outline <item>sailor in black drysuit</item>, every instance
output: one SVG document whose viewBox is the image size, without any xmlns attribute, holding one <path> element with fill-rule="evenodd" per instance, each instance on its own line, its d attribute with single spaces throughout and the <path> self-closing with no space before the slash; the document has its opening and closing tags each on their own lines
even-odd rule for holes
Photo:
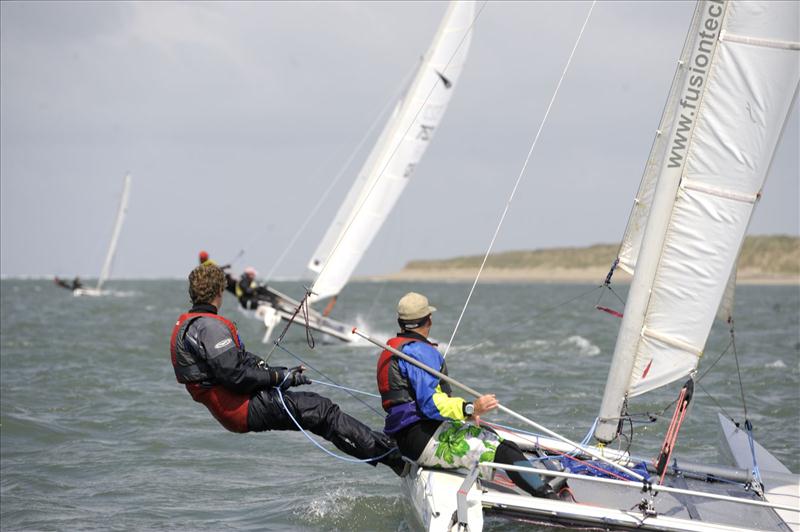
<svg viewBox="0 0 800 532">
<path fill-rule="evenodd" d="M 71 284 L 56 276 L 54 279 L 55 284 L 62 287 L 73 291 L 79 289 L 83 287 L 82 283 L 77 275 L 73 280 Z"/>
<path fill-rule="evenodd" d="M 405 465 L 392 439 L 381 433 L 374 431 L 342 411 L 331 400 L 312 392 L 287 391 L 291 387 L 312 383 L 300 367 L 290 369 L 268 366 L 264 360 L 246 350 L 233 323 L 217 314 L 226 284 L 224 272 L 215 265 L 201 265 L 191 272 L 189 292 L 194 306 L 188 313 L 181 315 L 174 327 L 171 339 L 171 357 L 177 381 L 184 384 L 194 400 L 205 405 L 211 413 L 226 429 L 238 433 L 273 430 L 298 430 L 279 400 L 279 387 L 287 408 L 302 427 L 330 441 L 343 451 L 359 459 L 382 457 L 379 461 L 401 475 Z M 375 460 L 366 463 L 377 465 Z"/>
</svg>

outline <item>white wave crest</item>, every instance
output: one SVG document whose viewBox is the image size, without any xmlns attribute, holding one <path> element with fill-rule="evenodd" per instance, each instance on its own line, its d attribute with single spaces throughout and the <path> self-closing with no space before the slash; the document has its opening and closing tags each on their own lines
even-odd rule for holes
<svg viewBox="0 0 800 532">
<path fill-rule="evenodd" d="M 372 338 L 382 342 L 396 336 L 396 331 L 388 332 L 380 330 L 372 330 L 365 317 L 358 315 L 355 319 L 355 325 L 357 329 L 367 334 Z M 363 338 L 357 335 L 352 335 L 356 338 L 352 345 L 360 347 L 368 347 L 375 348 L 374 344 Z"/>
<path fill-rule="evenodd" d="M 766 363 L 765 367 L 770 368 L 786 368 L 786 364 L 781 360 L 779 359 L 775 361 L 767 364 Z"/>
<path fill-rule="evenodd" d="M 598 355 L 602 352 L 599 347 L 593 344 L 588 340 L 578 335 L 573 335 L 562 342 L 562 345 L 568 345 L 577 347 L 579 355 L 594 356 Z"/>
<path fill-rule="evenodd" d="M 313 521 L 317 521 L 323 519 L 329 520 L 343 517 L 348 513 L 357 500 L 355 491 L 349 487 L 341 487 L 332 491 L 326 492 L 321 498 L 313 499 L 305 509 L 306 517 Z"/>
</svg>

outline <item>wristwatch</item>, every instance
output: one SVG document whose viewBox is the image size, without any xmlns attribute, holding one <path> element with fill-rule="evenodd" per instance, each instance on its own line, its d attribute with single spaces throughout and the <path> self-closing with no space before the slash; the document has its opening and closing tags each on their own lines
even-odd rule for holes
<svg viewBox="0 0 800 532">
<path fill-rule="evenodd" d="M 463 405 L 462 410 L 465 417 L 470 417 L 473 415 L 474 411 L 474 404 L 471 402 L 465 402 Z"/>
</svg>

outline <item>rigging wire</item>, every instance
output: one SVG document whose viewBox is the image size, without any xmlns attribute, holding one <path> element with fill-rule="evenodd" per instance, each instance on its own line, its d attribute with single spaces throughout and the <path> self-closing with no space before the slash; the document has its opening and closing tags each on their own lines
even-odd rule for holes
<svg viewBox="0 0 800 532">
<path fill-rule="evenodd" d="M 522 326 L 530 324 L 539 317 L 549 313 L 576 300 L 580 299 L 594 292 L 603 288 L 602 286 L 597 286 L 562 302 L 542 310 L 532 315 L 519 320 L 497 330 L 494 334 L 484 336 L 482 340 L 457 350 L 461 354 L 469 352 L 478 347 L 484 345 L 487 340 L 491 340 Z"/>
<path fill-rule="evenodd" d="M 271 279 L 275 271 L 281 264 L 287 254 L 293 247 L 310 222 L 324 203 L 330 193 L 352 163 L 357 154 L 361 151 L 366 141 L 371 138 L 376 128 L 383 120 L 390 107 L 401 97 L 407 86 L 411 76 L 418 66 L 414 65 L 405 75 L 399 85 L 400 89 L 394 92 L 384 105 L 364 135 L 350 154 L 333 179 L 318 200 L 305 220 L 300 226 L 272 267 L 267 274 L 266 278 Z M 323 169 L 327 168 L 327 162 L 318 168 L 314 175 L 317 176 L 321 174 Z"/>
<path fill-rule="evenodd" d="M 369 197 L 383 176 L 385 171 L 399 149 L 401 145 L 402 140 L 416 123 L 417 119 L 435 90 L 440 85 L 438 80 L 433 85 L 404 132 L 386 160 L 378 175 L 361 201 L 351 217 L 347 225 L 340 234 L 335 244 L 329 253 L 321 269 L 317 276 L 317 280 L 326 269 L 330 262 L 330 258 L 334 255 L 349 230 Z M 471 35 L 472 30 L 486 5 L 489 0 L 485 0 L 481 6 L 461 40 L 442 70 L 445 74 L 453 59 L 461 48 L 467 37 Z M 315 287 L 316 279 L 311 288 Z"/>
<path fill-rule="evenodd" d="M 567 72 L 581 39 L 597 0 L 594 0 L 588 12 L 585 20 L 555 89 L 541 123 L 532 143 L 524 163 L 520 171 L 508 200 L 506 204 L 475 279 L 470 290 L 463 308 L 455 326 L 443 356 L 446 357 L 454 339 L 489 256 L 492 250 L 498 235 L 532 155 L 534 149 L 537 143 Z"/>
<path fill-rule="evenodd" d="M 264 360 L 268 362 L 275 350 L 283 339 L 300 311 L 304 308 L 305 327 L 307 342 L 310 348 L 313 349 L 315 344 L 313 337 L 310 332 L 308 316 L 308 306 L 307 299 L 311 293 L 309 288 L 305 287 L 305 293 L 292 315 L 268 354 Z"/>
<path fill-rule="evenodd" d="M 276 341 L 274 346 L 288 354 L 297 360 L 303 365 L 314 371 L 326 379 L 331 383 L 335 384 L 350 395 L 352 397 L 371 410 L 383 418 L 384 414 L 368 403 L 355 395 L 353 394 L 357 393 L 374 396 L 374 395 L 367 392 L 355 390 L 338 385 L 335 380 L 294 353 Z"/>
</svg>

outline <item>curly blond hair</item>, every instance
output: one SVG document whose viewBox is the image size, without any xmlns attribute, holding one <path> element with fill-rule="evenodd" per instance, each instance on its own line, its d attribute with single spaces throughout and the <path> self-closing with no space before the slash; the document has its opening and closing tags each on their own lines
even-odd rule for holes
<svg viewBox="0 0 800 532">
<path fill-rule="evenodd" d="M 219 294 L 223 292 L 227 285 L 225 275 L 219 267 L 213 264 L 202 264 L 194 269 L 189 275 L 189 295 L 193 304 L 210 304 Z"/>
</svg>

